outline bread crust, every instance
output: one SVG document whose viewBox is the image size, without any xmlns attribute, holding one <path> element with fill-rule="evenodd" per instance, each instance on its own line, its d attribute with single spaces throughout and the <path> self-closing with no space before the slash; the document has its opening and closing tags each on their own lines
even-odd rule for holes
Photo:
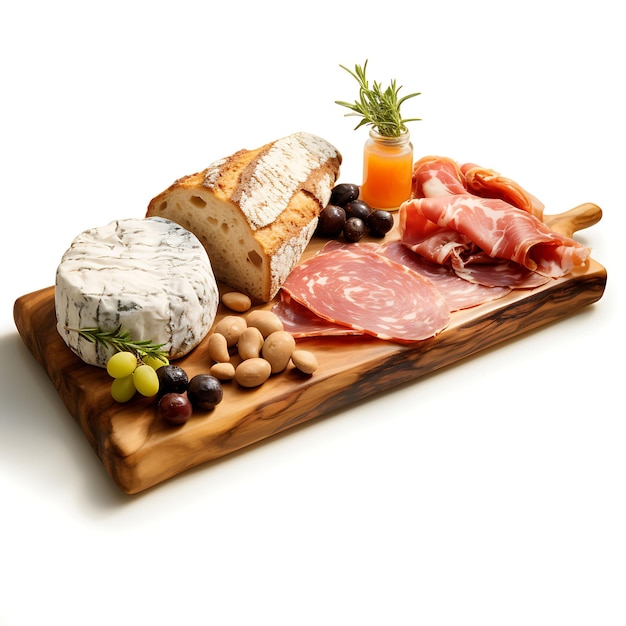
<svg viewBox="0 0 626 626">
<path fill-rule="evenodd" d="M 180 178 L 150 201 L 146 215 L 166 217 L 178 223 L 195 234 L 206 247 L 217 279 L 249 295 L 256 302 L 268 302 L 273 298 L 290 272 L 299 260 L 313 234 L 319 214 L 329 201 L 331 191 L 339 175 L 342 157 L 338 150 L 324 139 L 307 133 L 297 133 L 252 150 L 243 149 L 213 163 L 203 171 Z"/>
</svg>

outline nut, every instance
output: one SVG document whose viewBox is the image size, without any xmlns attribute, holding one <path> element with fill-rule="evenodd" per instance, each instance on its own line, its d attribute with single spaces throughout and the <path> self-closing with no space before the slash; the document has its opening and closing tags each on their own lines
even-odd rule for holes
<svg viewBox="0 0 626 626">
<path fill-rule="evenodd" d="M 262 358 L 257 357 L 242 361 L 237 367 L 235 371 L 235 379 L 237 383 L 244 387 L 256 387 L 261 385 L 266 382 L 271 374 L 271 366 L 269 362 Z"/>
<path fill-rule="evenodd" d="M 209 336 L 208 343 L 208 354 L 212 360 L 218 363 L 227 363 L 230 359 L 230 355 L 228 349 L 228 345 L 227 338 L 222 334 L 218 332 L 214 332 Z"/>
<path fill-rule="evenodd" d="M 239 356 L 243 359 L 255 358 L 260 356 L 261 351 L 264 341 L 263 335 L 259 329 L 255 327 L 248 327 L 242 332 L 237 345 Z"/>
<path fill-rule="evenodd" d="M 222 294 L 222 303 L 228 308 L 236 312 L 242 313 L 248 311 L 252 305 L 250 297 L 243 293 L 233 291 Z"/>
<path fill-rule="evenodd" d="M 317 359 L 313 353 L 307 350 L 297 349 L 291 354 L 291 359 L 295 367 L 304 374 L 311 374 L 317 370 L 318 366 Z"/>
<path fill-rule="evenodd" d="M 271 333 L 284 330 L 283 322 L 276 314 L 269 310 L 257 309 L 250 312 L 246 317 L 247 325 L 258 328 L 261 332 L 264 338 L 268 337 Z"/>
<path fill-rule="evenodd" d="M 243 317 L 235 315 L 227 315 L 220 320 L 214 327 L 214 333 L 218 333 L 226 337 L 228 347 L 234 347 L 238 342 L 240 336 L 247 326 L 246 320 Z"/>
<path fill-rule="evenodd" d="M 218 362 L 213 365 L 209 370 L 210 374 L 219 380 L 224 381 L 232 380 L 235 376 L 235 368 L 233 364 L 229 362 Z"/>
<path fill-rule="evenodd" d="M 261 353 L 263 358 L 267 360 L 271 365 L 271 372 L 274 374 L 283 371 L 288 365 L 295 347 L 295 338 L 288 332 L 283 330 L 271 333 L 265 340 Z"/>
</svg>

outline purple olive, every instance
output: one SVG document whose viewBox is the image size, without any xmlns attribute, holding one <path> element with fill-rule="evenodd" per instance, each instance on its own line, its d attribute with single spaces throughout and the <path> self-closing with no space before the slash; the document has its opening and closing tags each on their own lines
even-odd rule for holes
<svg viewBox="0 0 626 626">
<path fill-rule="evenodd" d="M 390 231 L 394 224 L 394 220 L 392 215 L 390 212 L 383 210 L 374 210 L 368 217 L 366 222 L 372 236 L 382 237 Z"/>
<path fill-rule="evenodd" d="M 364 221 L 357 217 L 352 217 L 348 219 L 347 218 L 343 231 L 344 238 L 347 242 L 352 243 L 358 242 L 364 235 L 366 231 L 366 227 Z"/>
<path fill-rule="evenodd" d="M 328 204 L 321 212 L 319 216 L 316 232 L 320 235 L 331 238 L 337 237 L 343 230 L 346 219 L 346 214 L 343 208 L 333 204 Z"/>
<path fill-rule="evenodd" d="M 331 192 L 330 203 L 342 207 L 344 207 L 347 203 L 357 199 L 359 195 L 359 188 L 356 184 L 341 183 L 333 188 Z"/>
</svg>

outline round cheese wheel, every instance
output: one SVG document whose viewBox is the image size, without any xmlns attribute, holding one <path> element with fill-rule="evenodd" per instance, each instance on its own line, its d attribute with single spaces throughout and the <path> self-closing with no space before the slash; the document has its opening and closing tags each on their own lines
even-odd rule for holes
<svg viewBox="0 0 626 626">
<path fill-rule="evenodd" d="M 219 292 L 208 254 L 195 235 L 172 221 L 162 218 L 120 219 L 103 226 L 87 230 L 77 236 L 63 256 L 56 272 L 55 303 L 58 331 L 67 345 L 86 363 L 104 368 L 114 349 L 89 341 L 75 331 L 95 327 L 108 332 L 120 327 L 135 341 L 149 341 L 162 346 L 172 360 L 185 355 L 201 342 L 213 325 L 219 302 Z"/>
</svg>

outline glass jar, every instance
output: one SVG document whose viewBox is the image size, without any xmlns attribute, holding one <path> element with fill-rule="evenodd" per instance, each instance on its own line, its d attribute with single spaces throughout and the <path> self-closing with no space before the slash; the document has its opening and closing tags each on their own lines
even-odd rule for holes
<svg viewBox="0 0 626 626">
<path fill-rule="evenodd" d="M 395 210 L 399 208 L 400 204 L 411 197 L 413 159 L 413 147 L 410 140 L 410 132 L 405 129 L 401 135 L 396 137 L 390 137 L 382 135 L 372 128 L 363 149 L 363 180 L 359 197 L 375 209 Z"/>
</svg>

